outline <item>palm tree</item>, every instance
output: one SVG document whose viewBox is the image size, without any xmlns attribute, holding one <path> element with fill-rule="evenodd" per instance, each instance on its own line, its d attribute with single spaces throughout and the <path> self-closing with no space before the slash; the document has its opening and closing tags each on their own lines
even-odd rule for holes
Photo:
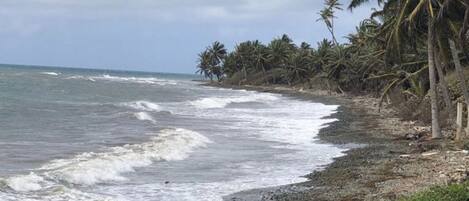
<svg viewBox="0 0 469 201">
<path fill-rule="evenodd" d="M 468 87 L 467 87 L 464 75 L 464 72 L 461 66 L 462 66 L 460 62 L 459 56 L 458 53 L 455 42 L 451 40 L 449 42 L 451 51 L 452 53 L 452 58 L 453 56 L 455 66 L 459 81 L 460 81 L 460 85 L 462 89 L 462 92 L 466 103 L 469 107 L 469 94 Z"/>
<path fill-rule="evenodd" d="M 335 36 L 334 29 L 334 18 L 336 18 L 335 13 L 336 10 L 342 10 L 342 5 L 337 1 L 339 0 L 325 0 L 325 7 L 318 13 L 320 16 L 320 18 L 316 20 L 319 21 L 323 21 L 325 24 L 328 30 L 331 34 L 334 44 L 338 44 L 337 40 Z"/>
<path fill-rule="evenodd" d="M 268 64 L 268 56 L 267 47 L 261 43 L 257 40 L 254 40 L 252 44 L 254 49 L 253 50 L 253 56 L 255 69 L 258 71 L 262 71 L 263 77 L 265 83 L 267 82 L 267 78 L 266 76 Z"/>
<path fill-rule="evenodd" d="M 308 79 L 311 73 L 311 68 L 313 61 L 312 55 L 310 49 L 308 49 L 306 44 L 303 44 L 302 48 L 301 48 L 297 51 L 289 55 L 287 67 L 287 81 L 289 85 L 290 85 L 306 81 L 310 81 Z"/>
<path fill-rule="evenodd" d="M 327 66 L 329 62 L 329 55 L 332 50 L 333 47 L 332 42 L 326 39 L 323 39 L 322 41 L 317 44 L 317 51 L 316 49 L 314 56 L 313 54 L 316 66 L 315 64 L 315 69 L 316 73 L 320 73 L 324 71 L 326 65 Z"/>
<path fill-rule="evenodd" d="M 210 52 L 206 50 L 198 54 L 198 66 L 197 64 L 198 70 L 195 72 L 205 76 L 203 77 L 208 78 L 212 81 L 213 81 L 213 75 L 211 67 L 212 63 L 211 59 L 212 61 L 211 54 L 209 53 Z"/>
<path fill-rule="evenodd" d="M 234 52 L 230 52 L 225 58 L 225 59 L 222 66 L 223 73 L 229 78 L 236 74 L 240 69 L 236 61 L 236 57 Z"/>
<path fill-rule="evenodd" d="M 445 73 L 453 70 L 453 63 L 459 78 L 465 98 L 469 103 L 469 96 L 462 72 L 462 65 L 468 61 L 465 49 L 467 45 L 465 35 L 468 31 L 469 13 L 469 4 L 462 0 L 376 0 L 382 7 L 374 12 L 370 18 L 362 21 L 354 33 L 348 35 L 348 42 L 343 44 L 338 43 L 334 30 L 334 20 L 337 10 L 342 10 L 339 0 L 326 0 L 325 8 L 319 13 L 332 37 L 331 40 L 324 39 L 314 50 L 309 44 L 302 43 L 298 48 L 287 34 L 271 41 L 268 45 L 264 45 L 258 41 L 248 41 L 238 44 L 233 52 L 228 53 L 221 43 L 216 42 L 209 47 L 206 52 L 199 55 L 199 72 L 207 77 L 215 76 L 235 80 L 241 80 L 237 83 L 261 84 L 271 82 L 277 84 L 301 84 L 319 77 L 321 83 L 336 84 L 332 88 L 330 84 L 328 89 L 340 91 L 362 90 L 367 91 L 373 90 L 376 94 L 381 93 L 381 102 L 391 92 L 399 92 L 407 100 L 415 101 L 419 104 L 424 101 L 426 96 L 430 97 L 432 116 L 432 137 L 437 138 L 441 137 L 438 106 L 437 83 L 442 92 L 446 107 L 451 113 L 452 103 L 445 77 Z M 348 8 L 353 9 L 371 0 L 351 0 Z M 451 45 L 451 41 L 458 42 Z"/>
<path fill-rule="evenodd" d="M 224 45 L 221 43 L 217 41 L 215 41 L 211 46 L 208 50 L 210 53 L 213 60 L 214 64 L 217 64 L 216 65 L 222 62 L 227 53 L 227 51 Z"/>
<path fill-rule="evenodd" d="M 224 45 L 217 41 L 216 41 L 207 49 L 210 56 L 210 62 L 211 60 L 210 66 L 210 70 L 212 74 L 216 76 L 219 82 L 223 75 L 222 66 L 222 65 L 227 53 L 227 51 Z"/>
<path fill-rule="evenodd" d="M 268 55 L 267 55 L 270 65 L 271 63 L 271 68 L 285 68 L 288 60 L 289 55 L 293 50 L 291 43 L 281 39 L 273 39 L 268 46 Z"/>
<path fill-rule="evenodd" d="M 240 67 L 242 72 L 244 76 L 244 81 L 247 81 L 248 77 L 248 73 L 251 69 L 251 68 L 255 67 L 255 62 L 253 57 L 254 55 L 254 47 L 251 41 L 246 41 L 237 45 L 235 48 L 236 61 Z"/>
<path fill-rule="evenodd" d="M 439 121 L 439 115 L 437 95 L 436 86 L 435 64 L 434 53 L 434 42 L 435 38 L 434 29 L 434 20 L 430 14 L 428 14 L 428 20 L 427 25 L 428 29 L 427 42 L 428 64 L 429 68 L 430 90 L 431 107 L 432 121 L 432 138 L 442 138 L 441 131 Z M 428 1 L 429 7 L 431 10 L 431 3 L 432 2 Z"/>
<path fill-rule="evenodd" d="M 433 0 L 403 0 L 396 4 L 398 11 L 397 18 L 392 18 L 390 25 L 387 29 L 391 30 L 387 36 L 388 40 L 388 47 L 397 51 L 400 64 L 402 61 L 402 53 L 401 55 L 402 44 L 406 39 L 410 41 L 410 44 L 414 44 L 418 42 L 419 38 L 409 38 L 403 37 L 405 32 L 403 31 L 414 33 L 410 35 L 415 35 L 419 32 L 424 32 L 420 24 L 426 24 L 427 30 L 427 57 L 429 74 L 430 86 L 429 92 L 431 101 L 432 123 L 432 138 L 441 138 L 441 132 L 439 124 L 439 116 L 437 95 L 436 88 L 436 78 L 434 52 L 434 40 L 438 37 L 435 37 L 435 17 L 434 13 L 439 11 L 438 2 L 434 2 Z M 349 8 L 354 8 L 365 2 L 369 2 L 366 0 L 356 0 L 351 2 Z M 389 0 L 384 4 L 392 4 L 396 3 L 396 0 Z M 403 26 L 407 26 L 406 30 L 401 29 Z"/>
</svg>

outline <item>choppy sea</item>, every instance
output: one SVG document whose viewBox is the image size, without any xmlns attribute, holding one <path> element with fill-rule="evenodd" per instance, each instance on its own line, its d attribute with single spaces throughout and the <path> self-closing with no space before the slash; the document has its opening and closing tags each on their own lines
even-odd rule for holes
<svg viewBox="0 0 469 201">
<path fill-rule="evenodd" d="M 276 94 L 208 87 L 192 80 L 200 77 L 188 75 L 79 69 L 28 67 L 1 65 L 0 70 L 0 201 L 28 200 L 53 201 L 91 201 L 95 200 L 138 201 L 219 201 L 225 195 L 243 190 L 289 184 L 306 180 L 302 176 L 331 162 L 333 158 L 341 155 L 344 150 L 335 146 L 318 142 L 316 137 L 320 129 L 337 120 L 327 117 L 336 112 L 338 106 L 300 100 Z"/>
</svg>

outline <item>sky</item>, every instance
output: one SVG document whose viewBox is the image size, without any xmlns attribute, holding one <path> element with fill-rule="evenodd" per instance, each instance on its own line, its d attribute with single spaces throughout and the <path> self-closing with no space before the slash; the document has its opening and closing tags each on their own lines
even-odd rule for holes
<svg viewBox="0 0 469 201">
<path fill-rule="evenodd" d="M 0 0 L 0 63 L 51 66 L 76 67 L 107 69 L 181 73 L 194 73 L 198 54 L 214 41 L 220 41 L 230 49 L 242 41 L 258 39 L 266 44 L 275 37 L 287 34 L 298 44 L 304 41 L 314 44 L 330 35 L 323 23 L 316 21 L 319 17 L 318 12 L 323 6 L 323 0 Z M 370 15 L 372 7 L 377 7 L 372 2 L 352 11 L 345 9 L 337 13 L 336 32 L 339 41 L 345 41 L 344 36 L 354 31 L 359 22 Z M 345 6 L 350 0 L 340 0 Z"/>
</svg>

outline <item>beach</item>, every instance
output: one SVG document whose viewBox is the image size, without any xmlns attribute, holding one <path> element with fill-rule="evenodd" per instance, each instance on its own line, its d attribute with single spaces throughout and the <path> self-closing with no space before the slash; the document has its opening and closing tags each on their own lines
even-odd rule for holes
<svg viewBox="0 0 469 201">
<path fill-rule="evenodd" d="M 307 181 L 302 175 L 306 175 L 313 169 L 319 169 L 332 162 L 334 157 L 342 156 L 347 148 L 314 140 L 321 129 L 338 120 L 329 115 L 336 113 L 339 106 L 334 103 L 313 102 L 282 94 L 239 89 L 235 90 L 216 87 L 200 86 L 198 82 L 191 81 L 197 76 L 154 73 L 85 69 L 47 68 L 3 65 L 0 69 L 1 90 L 0 115 L 1 126 L 0 133 L 0 173 L 0 200 L 69 201 L 109 200 L 124 201 L 130 200 L 181 201 L 220 201 L 222 197 L 239 191 L 285 185 Z"/>
<path fill-rule="evenodd" d="M 464 145 L 440 140 L 429 140 L 429 127 L 421 123 L 400 120 L 393 110 L 392 106 L 386 105 L 378 112 L 379 99 L 368 96 L 358 96 L 335 94 L 326 91 L 305 89 L 282 86 L 231 86 L 216 84 L 212 84 L 212 86 L 237 88 L 282 94 L 311 101 L 324 102 L 341 105 L 336 113 L 331 116 L 340 120 L 319 131 L 318 140 L 349 149 L 344 156 L 335 158 L 334 162 L 326 166 L 321 170 L 312 172 L 306 176 L 309 180 L 305 182 L 296 184 L 264 189 L 256 189 L 237 193 L 224 197 L 225 200 L 244 200 L 248 201 L 259 200 L 279 200 L 283 201 L 308 200 L 395 200 L 436 185 L 444 185 L 454 182 L 460 182 L 466 180 L 469 169 L 469 156 Z M 418 135 L 422 136 L 411 138 Z M 447 135 L 451 132 L 447 131 Z"/>
<path fill-rule="evenodd" d="M 0 67 L 1 87 L 4 93 L 0 94 L 4 101 L 0 103 L 1 137 L 0 200 L 70 201 L 137 200 L 173 201 L 266 200 L 394 200 L 434 185 L 466 181 L 469 157 L 466 145 L 445 140 L 431 140 L 428 126 L 419 122 L 401 121 L 394 110 L 395 106 L 384 104 L 378 113 L 378 99 L 370 96 L 354 96 L 280 85 L 260 86 L 235 86 L 193 81 L 194 76 L 155 73 L 12 66 Z M 449 131 L 445 131 L 445 138 L 451 138 Z"/>
</svg>

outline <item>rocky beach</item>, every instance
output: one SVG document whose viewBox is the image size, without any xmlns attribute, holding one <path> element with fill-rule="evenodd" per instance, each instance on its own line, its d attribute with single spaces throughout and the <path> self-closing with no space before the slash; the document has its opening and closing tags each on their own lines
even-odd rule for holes
<svg viewBox="0 0 469 201">
<path fill-rule="evenodd" d="M 240 192 L 224 197 L 225 200 L 239 201 L 270 200 L 288 201 L 299 200 L 396 200 L 436 185 L 444 185 L 456 182 L 461 182 L 467 180 L 469 169 L 469 156 L 465 143 L 456 143 L 443 140 L 430 140 L 430 127 L 419 122 L 403 121 L 398 117 L 392 105 L 383 105 L 379 111 L 379 99 L 367 96 L 357 96 L 337 94 L 319 90 L 310 90 L 281 86 L 235 86 L 216 84 L 209 84 L 212 86 L 252 90 L 264 92 L 277 93 L 305 100 L 341 105 L 338 112 L 331 117 L 339 119 L 339 121 L 331 123 L 328 127 L 321 130 L 317 140 L 347 148 L 346 155 L 335 159 L 333 163 L 320 170 L 304 176 L 310 180 L 307 182 L 265 189 L 256 189 Z M 451 131 L 445 131 L 445 137 L 451 138 Z"/>
</svg>

